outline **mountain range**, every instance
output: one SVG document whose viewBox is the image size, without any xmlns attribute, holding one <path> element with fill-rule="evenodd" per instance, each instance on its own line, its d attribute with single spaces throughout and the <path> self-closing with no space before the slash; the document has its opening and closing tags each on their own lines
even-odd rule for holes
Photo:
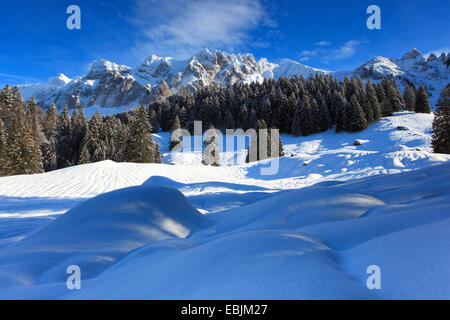
<svg viewBox="0 0 450 320">
<path fill-rule="evenodd" d="M 410 84 L 417 87 L 423 85 L 427 88 L 433 103 L 437 98 L 442 88 L 448 84 L 450 76 L 448 65 L 450 54 L 442 53 L 439 57 L 432 53 L 426 58 L 416 49 L 411 50 L 398 59 L 387 58 L 378 56 L 352 71 L 329 71 L 310 67 L 295 61 L 286 59 L 277 64 L 262 58 L 257 61 L 252 54 L 232 54 L 221 51 L 211 51 L 205 48 L 188 59 L 179 60 L 169 57 L 148 56 L 137 68 L 121 65 L 102 59 L 92 62 L 86 74 L 71 79 L 62 74 L 45 83 L 27 84 L 19 86 L 24 99 L 28 99 L 33 96 L 40 105 L 47 107 L 53 102 L 60 108 L 65 104 L 71 109 L 81 106 L 106 108 L 133 107 L 148 103 L 158 97 L 163 97 L 187 89 L 194 91 L 201 87 L 215 83 L 224 86 L 238 82 L 248 83 L 261 82 L 265 79 L 277 79 L 281 77 L 308 76 L 317 74 L 332 75 L 339 79 L 353 76 L 376 81 L 389 76 L 395 77 L 401 87 Z"/>
</svg>

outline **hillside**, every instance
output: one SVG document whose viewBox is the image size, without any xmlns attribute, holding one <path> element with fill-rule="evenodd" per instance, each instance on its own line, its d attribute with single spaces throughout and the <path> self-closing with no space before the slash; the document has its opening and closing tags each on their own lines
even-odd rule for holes
<svg viewBox="0 0 450 320">
<path fill-rule="evenodd" d="M 286 156 L 280 159 L 280 171 L 274 176 L 260 176 L 260 169 L 267 166 L 267 162 L 231 165 L 231 159 L 242 159 L 242 149 L 233 154 L 223 154 L 221 167 L 202 166 L 196 153 L 169 157 L 167 135 L 155 136 L 166 149 L 162 149 L 165 162 L 173 161 L 178 165 L 117 163 L 110 161 L 72 167 L 43 174 L 0 178 L 0 297 L 8 299 L 21 298 L 58 299 L 88 298 L 187 299 L 396 299 L 449 298 L 447 271 L 450 265 L 447 255 L 450 245 L 447 234 L 450 226 L 449 207 L 450 156 L 430 153 L 431 114 L 399 113 L 381 120 L 362 132 L 337 134 L 331 131 L 300 138 L 284 136 Z M 82 272 L 82 291 L 69 291 L 66 287 L 66 267 L 72 264 L 80 265 Z M 366 289 L 367 267 L 376 264 L 382 269 L 382 290 Z M 409 130 L 397 130 L 402 125 Z M 356 139 L 361 145 L 352 145 Z"/>
</svg>

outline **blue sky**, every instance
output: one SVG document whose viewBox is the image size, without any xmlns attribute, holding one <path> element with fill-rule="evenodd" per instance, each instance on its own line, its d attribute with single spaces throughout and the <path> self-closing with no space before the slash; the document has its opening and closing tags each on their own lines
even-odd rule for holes
<svg viewBox="0 0 450 320">
<path fill-rule="evenodd" d="M 365 0 L 275 0 L 225 0 L 121 0 L 96 1 L 74 0 L 43 0 L 39 1 L 15 0 L 2 3 L 0 14 L 0 85 L 45 82 L 50 77 L 63 73 L 70 77 L 84 74 L 90 62 L 98 58 L 103 58 L 122 64 L 136 66 L 147 56 L 154 54 L 166 56 L 186 57 L 205 47 L 233 52 L 252 52 L 257 59 L 264 57 L 276 62 L 284 58 L 292 59 L 311 66 L 331 70 L 341 70 L 352 69 L 375 56 L 380 55 L 397 58 L 416 46 L 423 54 L 435 51 L 449 51 L 450 43 L 450 0 L 389 0 L 385 1 Z M 66 26 L 67 7 L 74 4 L 81 8 L 81 30 L 68 30 Z M 367 7 L 374 4 L 381 8 L 381 30 L 370 30 L 366 27 Z"/>
</svg>

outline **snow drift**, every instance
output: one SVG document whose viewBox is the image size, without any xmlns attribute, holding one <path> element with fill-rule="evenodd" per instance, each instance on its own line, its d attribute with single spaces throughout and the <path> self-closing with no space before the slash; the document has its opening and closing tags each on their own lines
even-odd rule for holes
<svg viewBox="0 0 450 320">
<path fill-rule="evenodd" d="M 176 184 L 161 178 L 152 179 L 143 186 L 124 189 L 99 196 L 78 206 L 59 219 L 25 239 L 0 251 L 0 297 L 7 298 L 170 299 L 428 299 L 449 299 L 450 238 L 448 233 L 450 229 L 450 163 L 401 174 L 384 175 L 346 182 L 329 181 L 307 188 L 268 194 L 263 200 L 236 208 L 201 216 L 181 194 L 173 189 L 156 185 L 160 183 Z M 65 268 L 73 263 L 79 265 L 83 273 L 82 290 L 69 291 L 65 285 Z M 381 267 L 381 290 L 370 290 L 366 287 L 367 269 L 371 264 Z M 177 184 L 182 189 L 189 184 Z"/>
<path fill-rule="evenodd" d="M 0 250 L 0 283 L 10 282 L 30 285 L 62 280 L 66 277 L 65 270 L 70 264 L 75 264 L 81 267 L 85 278 L 94 276 L 115 262 L 122 256 L 137 248 L 150 243 L 170 238 L 183 238 L 209 224 L 208 219 L 197 212 L 194 208 L 179 191 L 163 186 L 141 186 L 122 189 L 101 195 L 86 201 L 70 210 L 54 222 L 14 245 Z M 10 274 L 13 269 L 15 274 Z"/>
</svg>

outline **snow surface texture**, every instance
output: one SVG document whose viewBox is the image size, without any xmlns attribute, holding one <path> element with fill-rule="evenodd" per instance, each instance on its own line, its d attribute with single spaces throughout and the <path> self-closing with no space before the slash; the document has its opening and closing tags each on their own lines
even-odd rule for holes
<svg viewBox="0 0 450 320">
<path fill-rule="evenodd" d="M 226 166 L 229 157 L 223 158 L 224 166 L 217 168 L 195 164 L 196 155 L 186 157 L 188 164 L 167 165 L 104 162 L 74 167 L 38 175 L 0 178 L 0 299 L 111 299 L 412 299 L 450 299 L 450 236 L 450 172 L 449 155 L 431 154 L 429 137 L 432 115 L 401 113 L 384 119 L 358 134 L 328 132 L 300 138 L 284 136 L 286 156 L 280 160 L 280 172 L 274 176 L 260 176 L 259 170 L 266 162 Z M 82 290 L 68 290 L 66 269 L 70 264 L 81 267 Z M 366 287 L 367 269 L 371 264 L 381 267 L 381 290 L 370 290 Z M 166 135 L 162 134 L 163 147 L 169 144 Z M 410 130 L 397 130 L 398 125 Z M 352 145 L 357 139 L 360 145 Z"/>
<path fill-rule="evenodd" d="M 233 84 L 237 82 L 248 83 L 257 82 L 261 83 L 264 79 L 277 79 L 281 77 L 308 76 L 318 74 L 331 74 L 341 80 L 346 76 L 354 76 L 377 81 L 385 77 L 392 76 L 398 80 L 400 87 L 404 87 L 408 81 L 418 87 L 424 84 L 431 95 L 430 100 L 434 106 L 441 91 L 449 83 L 450 71 L 444 64 L 448 56 L 444 55 L 427 59 L 415 48 L 399 59 L 376 57 L 352 71 L 339 71 L 335 72 L 318 69 L 287 59 L 283 60 L 278 64 L 272 63 L 265 58 L 256 61 L 252 54 L 230 54 L 220 51 L 212 52 L 205 49 L 185 60 L 176 60 L 170 57 L 160 57 L 153 55 L 147 58 L 137 67 L 120 66 L 112 62 L 102 59 L 97 60 L 92 63 L 86 75 L 69 79 L 63 75 L 52 79 L 46 84 L 33 84 L 20 86 L 23 97 L 28 100 L 33 94 L 39 104 L 47 107 L 54 101 L 59 108 L 66 104 L 72 109 L 81 105 L 86 106 L 86 113 L 89 117 L 97 111 L 104 115 L 126 110 L 148 103 L 154 98 L 157 90 L 161 90 L 164 97 L 185 88 L 193 90 L 215 83 L 222 85 Z"/>
</svg>

